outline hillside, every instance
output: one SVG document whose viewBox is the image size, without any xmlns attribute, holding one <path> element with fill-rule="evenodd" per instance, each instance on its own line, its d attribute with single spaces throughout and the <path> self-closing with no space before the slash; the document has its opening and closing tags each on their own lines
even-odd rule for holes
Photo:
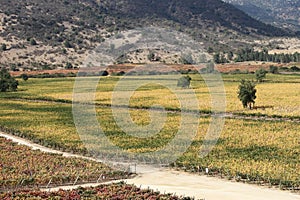
<svg viewBox="0 0 300 200">
<path fill-rule="evenodd" d="M 267 1 L 253 0 L 249 1 L 243 0 L 223 0 L 226 2 L 231 3 L 251 16 L 266 23 L 268 23 L 280 27 L 289 28 L 300 31 L 300 11 L 299 13 L 300 5 L 300 0 L 290 0 L 286 1 L 278 0 L 271 0 Z"/>
<path fill-rule="evenodd" d="M 55 0 L 51 1 L 25 0 L 21 1 L 15 0 L 8 1 L 0 0 L 1 4 L 0 13 L 0 52 L 1 56 L 0 64 L 14 68 L 19 67 L 25 68 L 30 67 L 46 69 L 66 66 L 68 62 L 75 66 L 79 66 L 90 50 L 119 31 L 150 25 L 168 27 L 187 33 L 197 40 L 204 43 L 205 48 L 212 47 L 216 50 L 228 50 L 251 44 L 254 40 L 260 40 L 267 36 L 290 36 L 294 33 L 267 25 L 252 18 L 233 6 L 218 0 L 189 0 L 185 1 L 179 0 L 167 0 L 163 1 L 155 0 L 150 1 L 144 0 L 131 0 L 113 1 L 103 0 L 99 1 L 93 0 L 67 0 L 61 1 Z"/>
<path fill-rule="evenodd" d="M 289 34 L 288 32 L 262 23 L 250 17 L 238 9 L 237 9 L 229 4 L 225 3 L 220 0 L 206 0 L 202 1 L 196 0 L 188 0 L 184 1 L 180 0 L 166 0 L 162 1 L 158 0 L 153 0 L 149 1 L 143 0 L 124 0 L 117 3 L 106 4 L 105 1 L 98 1 L 99 5 L 108 8 L 114 15 L 122 17 L 122 18 L 127 17 L 131 19 L 146 19 L 151 22 L 156 19 L 163 20 L 170 20 L 196 29 L 213 26 L 219 26 L 240 32 L 246 34 L 257 34 L 273 36 L 281 36 Z"/>
</svg>

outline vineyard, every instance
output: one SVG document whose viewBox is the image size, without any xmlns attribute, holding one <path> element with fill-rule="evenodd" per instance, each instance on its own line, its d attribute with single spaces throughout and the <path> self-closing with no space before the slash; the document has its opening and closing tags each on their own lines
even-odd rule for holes
<svg viewBox="0 0 300 200">
<path fill-rule="evenodd" d="M 124 178 L 129 177 L 130 174 L 119 171 L 115 171 L 101 163 L 77 158 L 66 158 L 60 155 L 40 152 L 42 151 L 33 150 L 28 147 L 16 144 L 6 139 L 0 137 L 0 146 L 1 150 L 0 159 L 0 192 L 2 191 L 26 188 L 32 188 L 51 187 L 59 185 L 68 185 L 93 182 L 100 182 Z"/>
<path fill-rule="evenodd" d="M 300 166 L 299 157 L 300 153 L 299 138 L 300 123 L 296 121 L 289 121 L 285 119 L 296 120 L 300 118 L 299 96 L 300 92 L 300 75 L 268 75 L 266 81 L 257 85 L 257 106 L 269 107 L 265 109 L 249 110 L 244 110 L 237 97 L 237 87 L 241 78 L 254 79 L 254 75 L 250 74 L 242 75 L 223 75 L 227 104 L 226 111 L 231 114 L 246 116 L 268 116 L 270 120 L 252 118 L 248 119 L 240 119 L 233 117 L 226 120 L 220 137 L 212 152 L 207 157 L 200 159 L 198 155 L 212 119 L 207 115 L 199 118 L 198 132 L 187 152 L 177 159 L 171 166 L 179 169 L 199 173 L 205 173 L 205 168 L 209 169 L 210 175 L 246 182 L 264 185 L 274 185 L 283 189 L 299 191 L 300 183 Z M 93 142 L 87 144 L 82 142 L 82 138 L 77 132 L 72 113 L 72 95 L 74 78 L 55 79 L 30 79 L 26 82 L 20 80 L 20 88 L 18 92 L 2 93 L 0 97 L 0 126 L 2 131 L 24 137 L 42 145 L 56 149 L 88 155 L 97 148 L 97 136 L 90 134 L 88 139 Z M 164 106 L 168 111 L 166 121 L 161 131 L 157 134 L 146 139 L 134 137 L 125 133 L 115 121 L 111 107 L 113 95 L 118 95 L 113 92 L 115 85 L 122 79 L 118 77 L 106 77 L 100 80 L 96 94 L 96 108 L 99 125 L 106 135 L 115 145 L 128 152 L 139 153 L 152 152 L 163 147 L 170 142 L 180 128 L 180 103 L 175 94 L 162 85 L 173 80 L 173 76 L 146 77 L 150 79 L 157 78 L 161 84 L 149 84 L 138 88 L 130 98 L 130 113 L 133 123 L 140 125 L 148 125 L 151 120 L 147 108 L 157 104 Z M 210 94 L 201 76 L 192 75 L 191 87 L 194 91 L 199 101 L 200 110 L 206 113 L 211 109 Z M 125 112 L 121 105 L 114 105 L 119 116 Z M 138 77 L 133 77 L 126 87 L 133 87 Z M 189 119 L 193 122 L 198 119 L 199 115 L 191 115 Z M 185 90 L 179 88 L 177 92 L 183 94 Z M 195 112 L 196 106 L 191 105 L 190 109 Z M 127 91 L 119 94 L 120 98 Z M 72 179 L 77 177 L 75 173 Z"/>
<path fill-rule="evenodd" d="M 255 75 L 251 74 L 246 74 L 234 75 L 226 74 L 222 76 L 224 83 L 226 94 L 226 103 L 227 101 L 226 111 L 237 114 L 248 115 L 259 115 L 294 118 L 300 118 L 300 109 L 298 104 L 300 89 L 300 75 L 284 75 L 268 74 L 267 79 L 261 84 L 257 84 L 257 96 L 256 105 L 259 107 L 267 107 L 267 109 L 247 110 L 243 110 L 240 102 L 237 97 L 237 87 L 241 79 L 255 79 Z M 52 79 L 31 79 L 26 82 L 20 82 L 20 88 L 18 92 L 0 94 L 0 98 L 44 100 L 59 102 L 72 102 L 72 95 L 75 78 L 54 78 Z M 134 94 L 130 100 L 130 106 L 137 108 L 148 108 L 155 104 L 163 105 L 166 109 L 177 110 L 181 108 L 176 96 L 165 87 L 163 85 L 170 83 L 175 78 L 171 75 L 146 76 L 146 79 L 157 79 L 159 84 L 155 84 L 145 85 L 139 88 Z M 112 104 L 112 94 L 116 95 L 114 88 L 121 78 L 119 77 L 101 77 L 96 94 L 96 104 L 106 106 Z M 199 100 L 199 109 L 204 112 L 211 110 L 211 96 L 203 78 L 199 75 L 191 75 L 192 79 L 191 86 Z M 126 81 L 127 87 L 133 87 L 135 82 L 144 78 L 132 77 L 131 81 Z M 198 109 L 194 106 L 190 105 L 190 109 Z M 97 79 L 91 76 L 90 79 Z M 154 91 L 149 94 L 149 90 Z"/>
<path fill-rule="evenodd" d="M 175 196 L 171 194 L 161 194 L 152 190 L 148 189 L 141 189 L 133 185 L 128 185 L 122 182 L 120 183 L 111 184 L 105 185 L 101 185 L 97 187 L 93 188 L 94 187 L 88 188 L 79 188 L 75 190 L 68 191 L 60 190 L 56 192 L 47 192 L 27 190 L 21 191 L 15 193 L 11 193 L 1 194 L 0 192 L 0 198 L 4 200 L 21 199 L 60 199 L 65 200 L 70 199 L 74 200 L 89 199 L 110 199 L 114 200 L 131 199 L 137 199 L 160 200 L 192 200 L 192 198 L 186 197 L 181 197 Z"/>
</svg>

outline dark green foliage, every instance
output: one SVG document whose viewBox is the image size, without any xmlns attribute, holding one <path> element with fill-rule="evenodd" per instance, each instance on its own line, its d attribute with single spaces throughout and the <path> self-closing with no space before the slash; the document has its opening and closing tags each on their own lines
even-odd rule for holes
<svg viewBox="0 0 300 200">
<path fill-rule="evenodd" d="M 215 53 L 214 56 L 214 62 L 218 64 L 223 63 L 228 63 L 228 60 L 226 58 L 224 53 Z"/>
<path fill-rule="evenodd" d="M 65 48 L 72 48 L 72 46 L 70 42 L 66 40 L 64 43 L 63 43 Z"/>
<path fill-rule="evenodd" d="M 100 71 L 99 74 L 101 76 L 108 76 L 109 75 L 108 71 L 104 70 L 106 71 Z"/>
<path fill-rule="evenodd" d="M 231 50 L 227 55 L 227 59 L 230 60 L 232 60 L 234 56 L 233 52 Z"/>
<path fill-rule="evenodd" d="M 267 77 L 266 76 L 267 71 L 262 68 L 260 68 L 260 69 L 255 71 L 256 80 L 259 82 L 263 82 L 263 79 Z"/>
<path fill-rule="evenodd" d="M 35 39 L 33 38 L 30 39 L 30 44 L 34 46 L 35 45 L 37 45 L 37 43 Z"/>
<path fill-rule="evenodd" d="M 155 59 L 155 53 L 154 52 L 150 52 L 147 57 L 149 61 L 154 61 Z"/>
<path fill-rule="evenodd" d="M 26 74 L 21 74 L 21 78 L 25 81 L 27 81 L 29 78 L 30 77 Z"/>
<path fill-rule="evenodd" d="M 17 67 L 16 64 L 11 64 L 10 69 L 10 71 L 17 71 Z"/>
<path fill-rule="evenodd" d="M 178 87 L 187 88 L 191 87 L 190 86 L 190 81 L 192 80 L 190 76 L 184 76 L 180 78 L 179 77 L 177 84 Z"/>
<path fill-rule="evenodd" d="M 279 72 L 279 68 L 276 66 L 271 65 L 269 68 L 269 72 L 273 74 L 278 74 Z"/>
<path fill-rule="evenodd" d="M 63 47 L 62 52 L 63 54 L 67 54 L 67 50 L 64 48 Z"/>
<path fill-rule="evenodd" d="M 238 97 L 242 103 L 244 108 L 247 108 L 252 109 L 255 103 L 256 95 L 255 83 L 252 81 L 246 80 L 242 79 L 244 80 L 241 80 L 238 90 Z"/>
<path fill-rule="evenodd" d="M 65 69 L 73 69 L 73 65 L 71 63 L 67 62 L 65 66 Z"/>
<path fill-rule="evenodd" d="M 18 81 L 10 75 L 7 69 L 3 68 L 1 68 L 0 73 L 0 92 L 12 91 L 16 91 L 18 86 Z"/>
<path fill-rule="evenodd" d="M 210 54 L 214 52 L 213 48 L 212 47 L 208 47 L 208 48 L 207 52 L 210 53 Z"/>
<path fill-rule="evenodd" d="M 300 62 L 300 53 L 296 52 L 292 54 L 283 54 L 285 53 L 277 54 L 269 54 L 267 50 L 266 49 L 261 51 L 256 51 L 252 48 L 244 48 L 246 49 L 242 49 L 238 50 L 236 54 L 237 54 L 236 58 L 234 60 L 235 62 L 254 61 L 259 61 L 272 62 L 281 63 Z"/>
<path fill-rule="evenodd" d="M 7 48 L 6 44 L 1 44 L 1 46 L 0 50 L 2 51 L 6 51 L 7 49 Z"/>
<path fill-rule="evenodd" d="M 290 69 L 290 71 L 295 72 L 300 72 L 300 68 L 296 66 L 292 66 Z"/>
</svg>

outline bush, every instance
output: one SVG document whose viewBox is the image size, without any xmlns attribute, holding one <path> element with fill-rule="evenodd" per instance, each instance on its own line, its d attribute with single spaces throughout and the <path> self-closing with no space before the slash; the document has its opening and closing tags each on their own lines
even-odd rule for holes
<svg viewBox="0 0 300 200">
<path fill-rule="evenodd" d="M 279 68 L 276 66 L 271 65 L 269 69 L 269 72 L 273 74 L 278 74 L 279 72 Z"/>
<path fill-rule="evenodd" d="M 261 68 L 261 69 L 255 71 L 256 80 L 259 82 L 263 82 L 263 79 L 267 77 L 266 76 L 267 71 Z"/>
<path fill-rule="evenodd" d="M 7 49 L 7 48 L 6 44 L 1 44 L 1 46 L 0 50 L 2 51 L 6 51 Z"/>
<path fill-rule="evenodd" d="M 71 63 L 67 62 L 65 68 L 66 69 L 73 69 L 73 65 Z"/>
<path fill-rule="evenodd" d="M 187 88 L 191 87 L 190 86 L 191 77 L 189 76 L 184 76 L 180 78 L 179 77 L 177 84 L 178 87 Z"/>
<path fill-rule="evenodd" d="M 0 71 L 0 92 L 12 91 L 16 91 L 18 86 L 18 82 L 15 78 L 10 75 L 7 69 L 3 68 Z"/>
<path fill-rule="evenodd" d="M 255 86 L 256 86 L 254 82 L 247 80 L 241 80 L 238 91 L 238 97 L 242 103 L 244 108 L 247 108 L 252 109 L 255 103 L 257 89 L 256 91 Z"/>
<path fill-rule="evenodd" d="M 21 74 L 21 78 L 25 81 L 27 81 L 29 78 L 27 74 Z"/>
<path fill-rule="evenodd" d="M 300 68 L 296 66 L 294 66 L 289 69 L 293 72 L 299 72 L 300 70 Z"/>
<path fill-rule="evenodd" d="M 108 71 L 104 70 L 106 71 L 100 71 L 99 74 L 101 76 L 108 76 L 109 75 Z"/>
<path fill-rule="evenodd" d="M 31 38 L 30 40 L 30 44 L 33 45 L 37 45 L 37 43 L 35 39 Z"/>
</svg>

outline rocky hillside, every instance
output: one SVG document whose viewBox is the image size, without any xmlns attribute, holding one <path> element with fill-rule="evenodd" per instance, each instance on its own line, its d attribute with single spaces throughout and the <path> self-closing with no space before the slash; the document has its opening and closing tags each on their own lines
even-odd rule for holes
<svg viewBox="0 0 300 200">
<path fill-rule="evenodd" d="M 41 1 L 35 0 L 0 0 L 1 5 L 0 10 L 0 65 L 23 68 L 32 67 L 45 69 L 69 66 L 68 62 L 75 66 L 80 64 L 91 50 L 105 40 L 120 31 L 137 27 L 152 25 L 172 28 L 186 33 L 205 44 L 206 48 L 212 48 L 216 50 L 230 50 L 250 43 L 255 39 L 260 39 L 266 36 L 286 36 L 294 35 L 294 33 L 267 25 L 252 18 L 233 6 L 220 0 L 150 0 L 70 0 L 45 0 Z"/>
<path fill-rule="evenodd" d="M 225 0 L 223 1 L 228 2 L 234 5 L 248 14 L 253 17 L 264 22 L 280 27 L 288 28 L 300 31 L 300 0 L 270 0 L 266 1 L 256 0 Z"/>
</svg>

